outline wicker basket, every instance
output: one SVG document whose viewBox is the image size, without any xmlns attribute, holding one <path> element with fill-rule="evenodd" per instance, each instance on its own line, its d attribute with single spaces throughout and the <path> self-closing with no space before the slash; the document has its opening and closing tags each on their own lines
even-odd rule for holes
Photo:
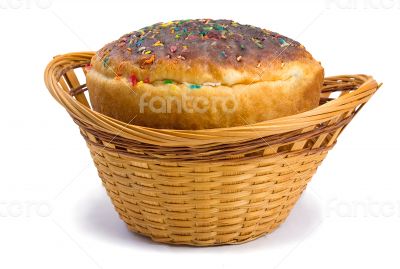
<svg viewBox="0 0 400 269">
<path fill-rule="evenodd" d="M 155 241 L 174 244 L 187 244 L 200 246 L 244 243 L 271 232 L 284 221 L 327 153 L 332 148 L 343 129 L 380 86 L 371 77 L 364 75 L 341 76 L 326 78 L 322 92 L 321 104 L 318 108 L 299 114 L 241 127 L 200 130 L 175 130 L 155 129 L 126 124 L 91 110 L 89 102 L 85 95 L 85 81 L 79 81 L 77 72 L 86 72 L 85 67 L 93 56 L 92 52 L 66 54 L 55 58 L 48 65 L 45 74 L 45 82 L 51 94 L 68 112 L 78 126 L 89 148 L 99 175 L 118 213 L 132 231 L 151 237 Z"/>
</svg>

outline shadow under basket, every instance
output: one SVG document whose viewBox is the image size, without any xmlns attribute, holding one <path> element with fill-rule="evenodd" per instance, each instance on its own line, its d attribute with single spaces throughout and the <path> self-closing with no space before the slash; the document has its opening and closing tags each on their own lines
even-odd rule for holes
<svg viewBox="0 0 400 269">
<path fill-rule="evenodd" d="M 115 208 L 131 230 L 149 237 L 158 242 L 203 246 L 244 243 L 271 232 L 285 220 L 311 178 L 344 128 L 377 90 L 379 86 L 372 77 L 364 75 L 346 75 L 326 78 L 322 90 L 320 106 L 304 113 L 239 127 L 200 130 L 177 130 L 155 129 L 127 124 L 93 111 L 85 94 L 85 68 L 94 54 L 90 51 L 57 56 L 48 64 L 45 74 L 46 85 L 52 95 L 68 112 L 78 126 L 86 142 L 100 177 Z"/>
</svg>

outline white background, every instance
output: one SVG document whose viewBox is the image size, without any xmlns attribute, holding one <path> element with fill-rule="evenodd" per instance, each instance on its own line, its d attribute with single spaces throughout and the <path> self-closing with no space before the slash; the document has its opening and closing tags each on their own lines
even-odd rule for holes
<svg viewBox="0 0 400 269">
<path fill-rule="evenodd" d="M 191 268 L 331 268 L 399 268 L 400 230 L 399 117 L 400 1 L 390 0 L 256 1 L 155 1 L 108 1 L 12 0 L 0 0 L 0 86 L 1 90 L 0 123 L 0 268 Z M 43 70 L 54 55 L 76 51 L 97 50 L 107 43 L 126 33 L 156 22 L 178 19 L 209 18 L 227 18 L 273 30 L 298 40 L 324 65 L 327 75 L 362 73 L 373 75 L 383 86 L 342 134 L 336 147 L 331 151 L 287 220 L 275 233 L 243 245 L 203 248 L 169 246 L 154 243 L 147 239 L 129 232 L 114 210 L 101 184 L 85 144 L 76 127 L 67 114 L 51 97 L 43 84 Z"/>
</svg>

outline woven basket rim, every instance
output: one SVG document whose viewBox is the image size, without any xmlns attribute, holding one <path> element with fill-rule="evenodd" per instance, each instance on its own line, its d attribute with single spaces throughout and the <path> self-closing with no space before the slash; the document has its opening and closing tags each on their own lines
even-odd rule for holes
<svg viewBox="0 0 400 269">
<path fill-rule="evenodd" d="M 358 80 L 361 85 L 356 89 L 348 93 L 308 111 L 293 115 L 260 122 L 254 124 L 225 128 L 221 128 L 194 130 L 158 129 L 125 123 L 97 112 L 77 100 L 59 85 L 59 79 L 67 72 L 75 68 L 86 66 L 90 61 L 95 52 L 75 52 L 56 56 L 53 59 L 47 66 L 44 75 L 45 83 L 49 91 L 52 95 L 67 111 L 73 118 L 102 131 L 112 133 L 125 138 L 132 139 L 145 143 L 168 146 L 198 146 L 206 144 L 219 143 L 228 143 L 252 139 L 255 139 L 255 134 L 260 137 L 285 133 L 328 121 L 338 116 L 350 106 L 365 103 L 378 89 L 380 85 L 371 76 L 359 74 L 355 75 L 348 75 L 329 77 L 324 79 L 331 81 L 347 79 L 352 80 Z"/>
</svg>

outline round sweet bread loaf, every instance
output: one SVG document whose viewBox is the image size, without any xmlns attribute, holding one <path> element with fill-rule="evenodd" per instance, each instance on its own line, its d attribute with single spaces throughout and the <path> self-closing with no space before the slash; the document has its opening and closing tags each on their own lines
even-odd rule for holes
<svg viewBox="0 0 400 269">
<path fill-rule="evenodd" d="M 176 129 L 201 129 L 227 127 L 251 124 L 262 121 L 303 112 L 318 106 L 324 74 L 323 67 L 298 42 L 274 32 L 248 25 L 242 25 L 230 20 L 199 19 L 174 21 L 166 23 L 158 23 L 127 34 L 99 50 L 93 58 L 87 76 L 87 85 L 93 110 L 131 124 L 157 128 Z"/>
</svg>

